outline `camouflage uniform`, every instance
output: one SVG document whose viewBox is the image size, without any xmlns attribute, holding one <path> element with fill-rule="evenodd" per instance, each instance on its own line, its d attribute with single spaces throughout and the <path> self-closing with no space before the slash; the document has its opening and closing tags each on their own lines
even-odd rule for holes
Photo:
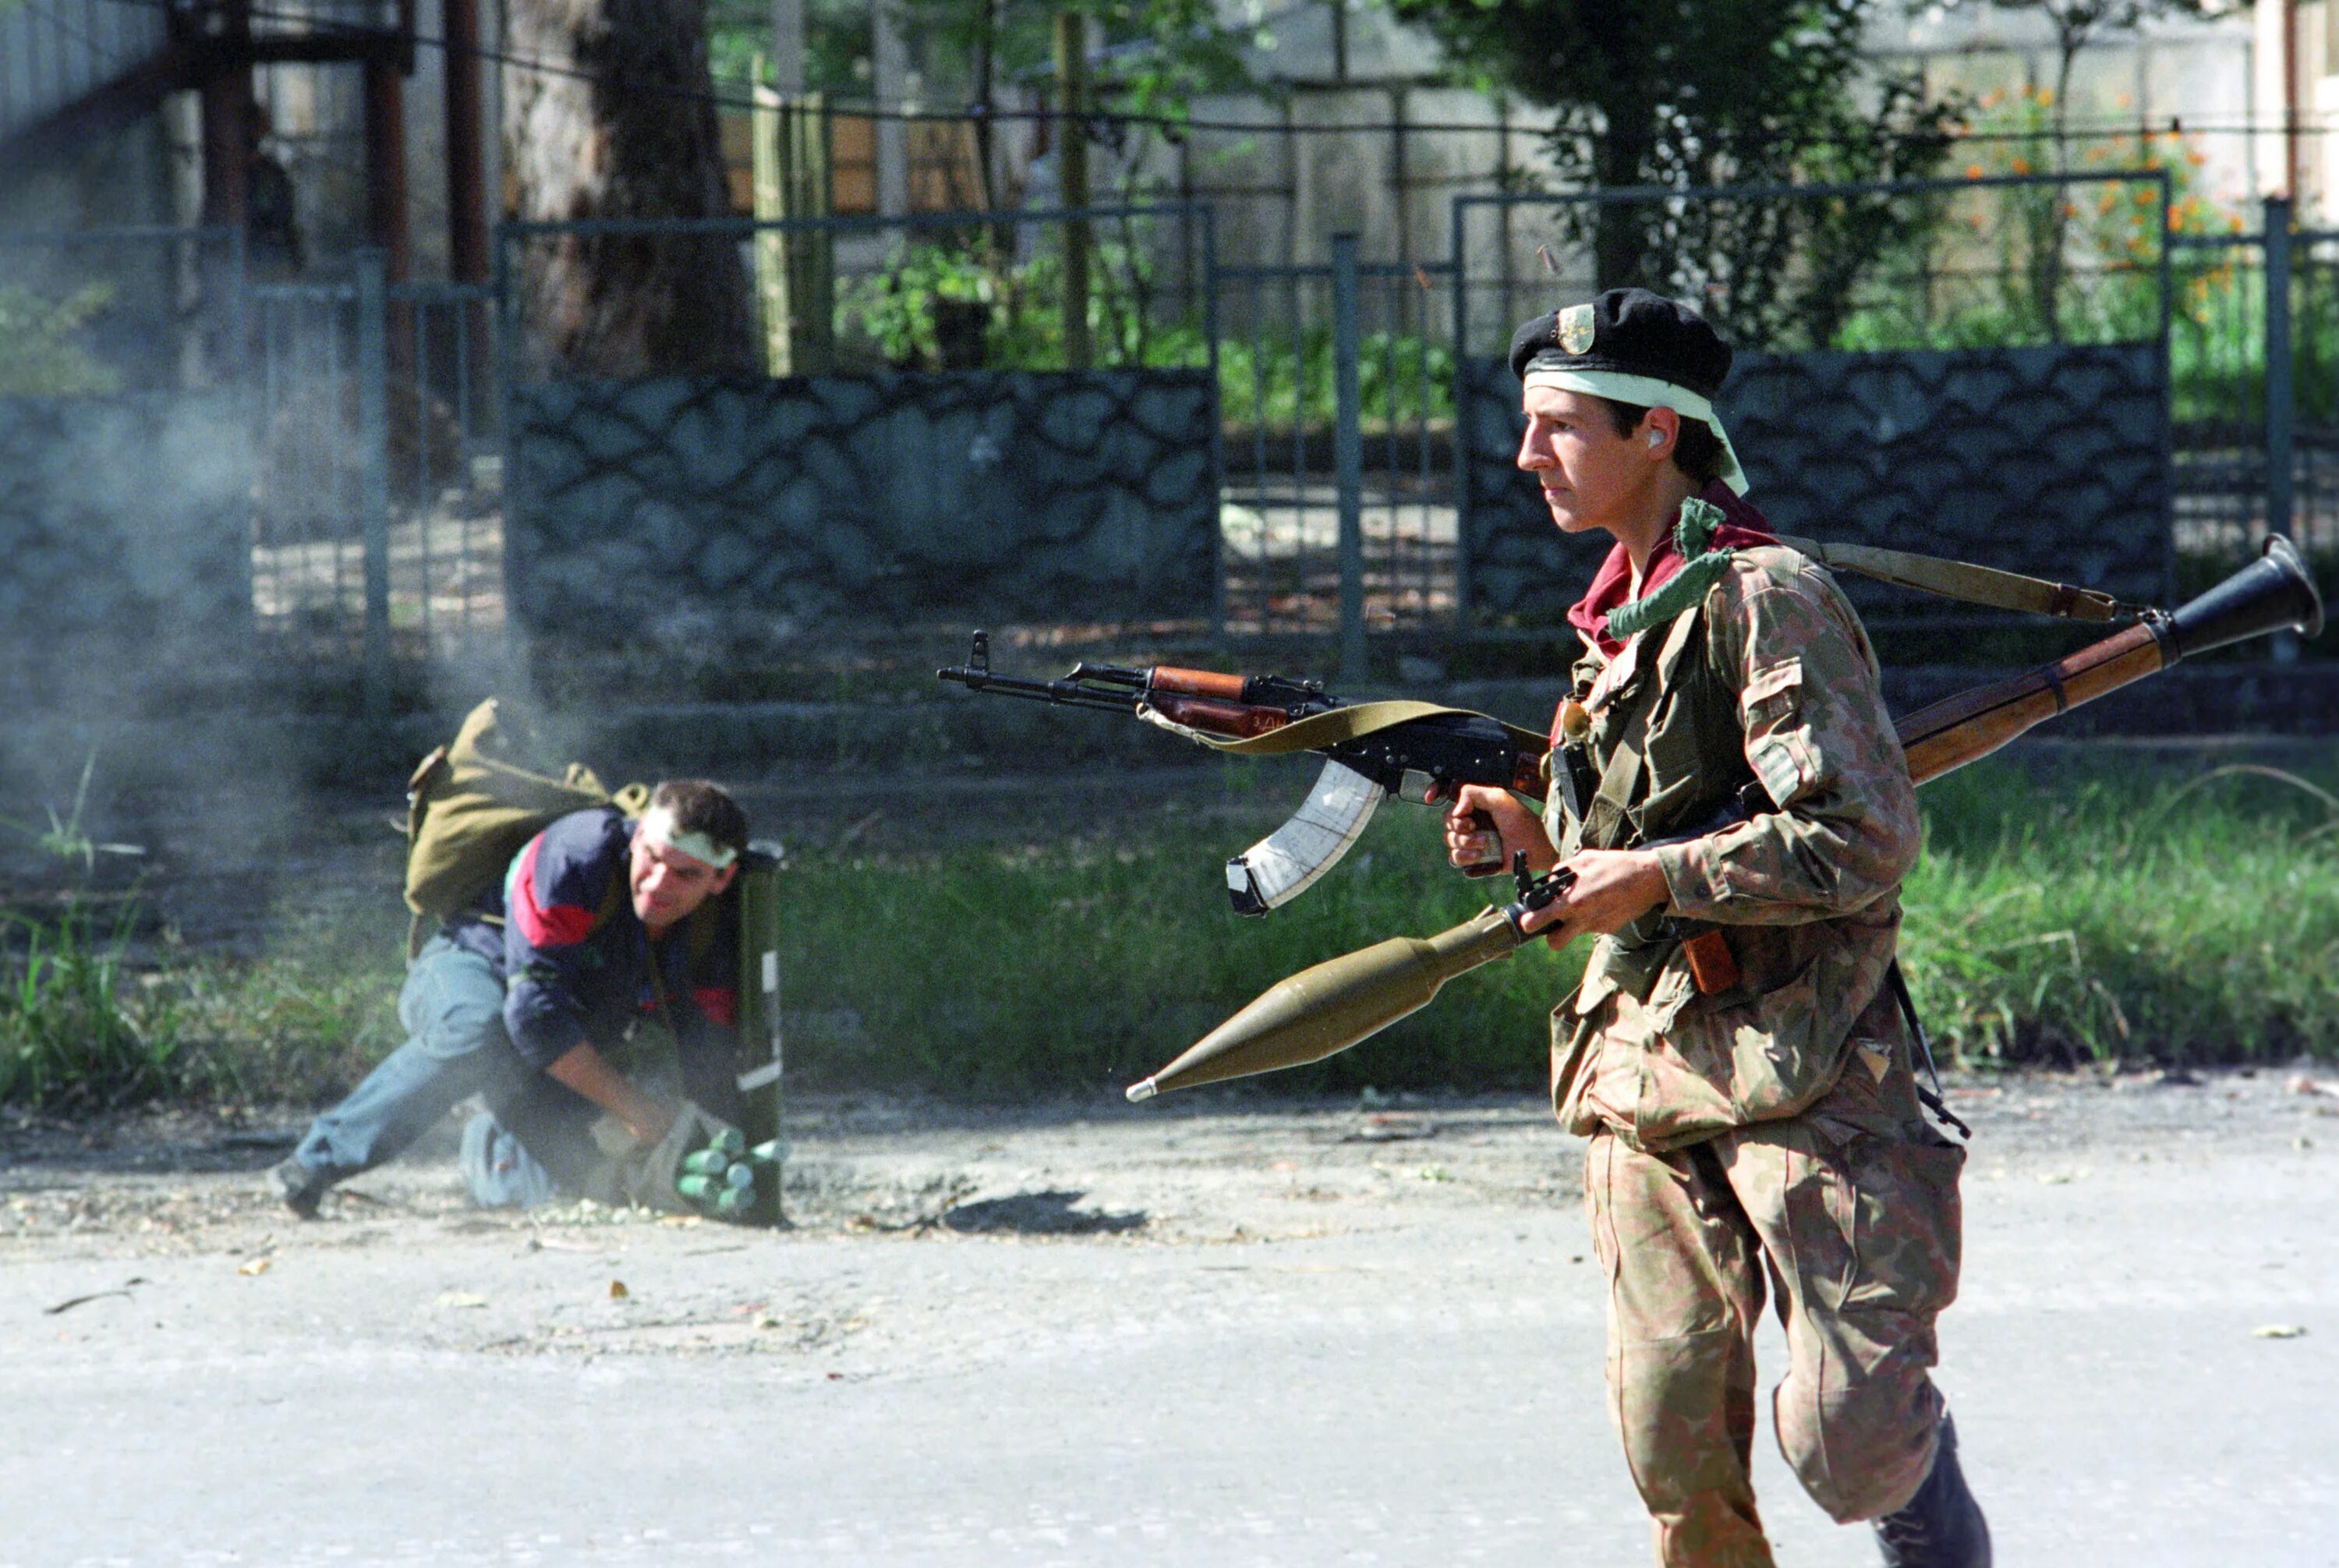
<svg viewBox="0 0 2339 1568">
<path fill-rule="evenodd" d="M 1772 1563 L 1750 1484 L 1755 1379 L 1751 1339 L 1770 1278 L 1788 1340 L 1791 1365 L 1773 1398 L 1774 1423 L 1785 1457 L 1816 1501 L 1839 1521 L 1875 1518 L 1904 1504 L 1931 1468 L 1941 1403 L 1930 1382 L 1936 1315 L 1954 1298 L 1960 1228 L 1956 1180 L 1964 1152 L 1927 1126 L 1915 1094 L 1910 1040 L 1886 981 L 1900 918 L 1897 888 L 1920 852 L 1919 822 L 1906 763 L 1880 699 L 1875 657 L 1855 615 L 1824 571 L 1790 548 L 1742 548 L 1694 608 L 1645 631 L 1608 666 L 1595 653 L 1576 672 L 1595 719 L 1588 747 L 1602 789 L 1581 823 L 1555 804 L 1549 821 L 1562 850 L 1658 844 L 1670 905 L 1598 942 L 1580 989 L 1554 1012 L 1554 1104 L 1567 1129 L 1589 1138 L 1586 1197 L 1595 1249 L 1610 1286 L 1608 1387 L 1633 1475 L 1654 1519 L 1661 1563 L 1712 1568 Z M 1724 932 L 1741 977 L 1711 996 L 1696 991 L 1679 937 L 1711 925 Z M 1751 776 L 1781 809 L 1686 842 Z"/>
</svg>

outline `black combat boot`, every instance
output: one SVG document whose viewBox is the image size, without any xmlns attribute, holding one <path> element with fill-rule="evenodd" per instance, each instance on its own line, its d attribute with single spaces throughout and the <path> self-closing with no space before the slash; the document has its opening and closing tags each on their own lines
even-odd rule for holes
<svg viewBox="0 0 2339 1568">
<path fill-rule="evenodd" d="M 1992 1557 L 1989 1535 L 1984 1515 L 1967 1487 L 1957 1456 L 1955 1431 L 1949 1415 L 1943 1413 L 1935 1461 L 1925 1481 L 1904 1507 L 1873 1523 L 1886 1568 L 1990 1568 Z"/>
</svg>

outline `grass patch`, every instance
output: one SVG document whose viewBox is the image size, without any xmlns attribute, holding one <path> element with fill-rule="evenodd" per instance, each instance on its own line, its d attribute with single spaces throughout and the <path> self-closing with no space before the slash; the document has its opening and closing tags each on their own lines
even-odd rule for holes
<svg viewBox="0 0 2339 1568">
<path fill-rule="evenodd" d="M 1262 787 L 1257 823 L 1199 822 L 1165 811 L 1113 839 L 881 857 L 833 854 L 800 859 L 789 872 L 784 982 L 792 1083 L 819 1089 L 881 1088 L 991 1100 L 1108 1091 L 1153 1070 L 1281 976 L 1392 934 L 1427 934 L 1474 914 L 1489 892 L 1442 867 L 1432 812 L 1392 805 L 1344 863 L 1296 903 L 1257 922 L 1227 913 L 1220 865 L 1291 803 Z M 2048 774 L 1987 762 L 1926 786 L 1927 855 L 1905 891 L 1907 971 L 1936 1040 L 1969 1067 L 2088 1060 L 2231 1061 L 2339 1055 L 2339 764 L 2298 779 L 2248 770 L 2135 766 L 2097 756 Z M 393 1011 L 400 975 L 395 892 L 384 883 L 378 920 L 360 908 L 291 919 L 269 957 L 251 961 L 166 952 L 159 969 L 133 977 L 117 956 L 84 971 L 65 996 L 113 996 L 145 1035 L 91 1033 L 93 1058 L 171 1045 L 143 1089 L 224 1100 L 311 1102 L 342 1092 L 402 1037 Z M 1407 1088 L 1525 1089 L 1545 1080 L 1549 1007 L 1575 981 L 1582 956 L 1536 947 L 1454 982 L 1432 1007 L 1326 1064 L 1274 1079 L 1278 1093 Z M 104 932 L 85 930 L 84 951 L 104 954 Z"/>
<path fill-rule="evenodd" d="M 803 864 L 790 875 L 787 980 L 792 1072 L 810 1085 L 917 1088 L 974 1100 L 1093 1090 L 1132 1082 L 1177 1053 L 1280 977 L 1391 934 L 1426 934 L 1467 918 L 1485 904 L 1485 893 L 1434 862 L 1434 814 L 1393 806 L 1338 869 L 1295 903 L 1258 921 L 1229 913 L 1222 863 L 1248 840 L 1224 828 L 1170 827 L 1140 842 L 950 857 L 917 866 L 857 860 Z M 1453 983 L 1434 1005 L 1360 1049 L 1276 1080 L 1282 1091 L 1401 1085 L 1528 1086 L 1544 1076 L 1547 1056 L 1540 1020 L 1581 970 L 1581 957 L 1539 950 Z"/>
<path fill-rule="evenodd" d="M 1908 887 L 1907 969 L 1924 1015 L 1972 1063 L 2138 1059 L 2226 1062 L 2339 1053 L 2339 795 L 2331 769 L 2309 778 L 2252 766 L 2202 769 L 2187 779 L 2143 779 L 2098 766 L 2040 786 L 2005 765 L 1970 768 L 1927 786 L 1928 857 Z"/>
<path fill-rule="evenodd" d="M 270 955 L 256 959 L 192 958 L 173 962 L 154 977 L 154 985 L 173 1001 L 182 1032 L 192 1043 L 185 1071 L 188 1090 L 208 1100 L 248 1103 L 317 1104 L 339 1098 L 405 1038 L 395 1011 L 403 974 L 402 942 L 387 918 L 377 930 L 314 922 L 294 927 Z"/>
<path fill-rule="evenodd" d="M 1227 914 L 1218 864 L 1237 842 L 1173 827 L 1141 842 L 1035 853 L 948 856 L 913 864 L 845 860 L 801 865 L 792 876 L 788 1007 L 793 1074 L 810 1085 L 910 1087 L 972 1099 L 1083 1090 L 1130 1082 L 1164 1062 L 1280 976 L 1389 934 L 1427 934 L 1474 913 L 1485 897 L 1438 863 L 1431 813 L 1389 809 L 1343 865 L 1296 903 L 1254 922 Z M 1968 1066 L 2085 1060 L 2238 1060 L 2339 1053 L 2339 808 L 2295 784 L 2246 772 L 2186 778 L 2101 764 L 2042 778 L 2008 764 L 1982 764 L 1925 789 L 1929 853 L 1906 889 L 1908 972 L 1932 1033 Z M 1582 958 L 1535 948 L 1452 983 L 1434 1005 L 1354 1050 L 1276 1081 L 1281 1090 L 1534 1085 L 1546 1071 L 1547 1010 L 1575 981 Z"/>
<path fill-rule="evenodd" d="M 163 990 L 142 983 L 126 961 L 139 913 L 136 902 L 66 895 L 51 911 L 35 915 L 13 911 L 0 916 L 0 935 L 7 952 L 4 989 L 0 989 L 0 1102 L 76 1112 L 111 1109 L 176 1093 L 185 1086 L 184 1037 L 178 1011 Z"/>
</svg>

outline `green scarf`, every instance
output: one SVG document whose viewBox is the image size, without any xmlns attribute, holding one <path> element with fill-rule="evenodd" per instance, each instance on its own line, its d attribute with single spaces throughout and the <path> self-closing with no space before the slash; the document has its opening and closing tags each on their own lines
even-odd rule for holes
<svg viewBox="0 0 2339 1568">
<path fill-rule="evenodd" d="M 1725 519 L 1719 507 L 1692 497 L 1683 502 L 1673 533 L 1673 543 L 1684 559 L 1684 566 L 1653 592 L 1609 612 L 1605 619 L 1609 636 L 1626 639 L 1651 626 L 1668 621 L 1701 602 L 1735 557 L 1732 549 L 1709 549 L 1713 534 Z"/>
</svg>

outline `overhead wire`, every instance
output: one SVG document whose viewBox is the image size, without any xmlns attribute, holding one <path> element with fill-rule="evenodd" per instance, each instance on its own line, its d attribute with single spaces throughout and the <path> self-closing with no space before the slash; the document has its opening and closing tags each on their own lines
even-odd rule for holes
<svg viewBox="0 0 2339 1568">
<path fill-rule="evenodd" d="M 1394 121 L 1325 123 L 1293 120 L 1218 120 L 1155 113 L 1101 109 L 1012 108 L 978 101 L 949 110 L 871 104 L 838 108 L 834 113 L 857 118 L 911 123 L 960 123 L 982 120 L 1049 123 L 1063 121 L 1151 128 L 1173 138 L 1192 133 L 1331 135 L 1388 133 L 1496 133 L 1505 127 L 1483 122 Z M 758 108 L 753 87 L 727 92 L 715 77 L 705 85 L 627 73 L 597 70 L 480 44 L 463 44 L 418 30 L 407 35 L 416 45 L 466 55 L 537 74 L 582 81 L 595 85 L 739 110 Z M 2180 114 L 2162 123 L 2141 120 L 2019 130 L 1950 132 L 1937 139 L 1949 145 L 2156 139 L 2170 135 L 2280 136 L 2293 133 L 2289 124 L 2187 124 Z M 254 5 L 241 13 L 255 21 L 300 24 L 323 33 L 372 36 L 384 31 L 310 11 Z M 2303 116 L 2295 128 L 2304 134 L 2339 128 L 2339 116 Z M 174 9 L 173 0 L 105 0 L 109 4 L 143 9 Z M 1837 145 L 1872 138 L 1801 137 L 1796 145 Z M 1541 137 L 1594 133 L 1520 126 L 1513 133 Z M 1775 136 L 1752 135 L 1745 139 L 1776 143 Z M 1936 140 L 1911 133 L 1910 141 Z"/>
</svg>

